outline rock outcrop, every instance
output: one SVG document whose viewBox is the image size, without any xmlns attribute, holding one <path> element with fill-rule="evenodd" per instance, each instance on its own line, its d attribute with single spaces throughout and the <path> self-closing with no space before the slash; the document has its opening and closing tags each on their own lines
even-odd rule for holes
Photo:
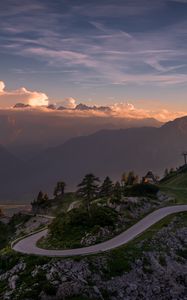
<svg viewBox="0 0 187 300">
<path fill-rule="evenodd" d="M 33 295 L 33 289 L 38 287 L 38 280 L 40 279 L 37 299 L 46 300 L 50 300 L 71 299 L 67 297 L 79 296 L 86 297 L 86 299 L 135 300 L 142 299 L 151 300 L 176 300 L 182 299 L 186 300 L 187 272 L 186 250 L 187 240 L 187 229 L 181 221 L 180 216 L 174 217 L 171 222 L 155 232 L 151 237 L 146 237 L 135 243 L 132 251 L 136 250 L 134 257 L 132 256 L 129 268 L 120 269 L 119 275 L 114 271 L 111 264 L 118 264 L 115 260 L 118 255 L 117 249 L 113 256 L 114 262 L 111 261 L 110 253 L 106 253 L 95 256 L 71 259 L 49 259 L 46 261 L 38 262 L 32 266 L 32 271 L 29 271 L 31 285 L 21 281 L 31 268 L 29 259 L 21 257 L 19 262 L 12 268 L 5 272 L 0 268 L 0 282 L 7 282 L 6 292 L 0 294 L 3 300 L 19 299 L 19 296 L 25 293 L 25 299 L 35 299 Z M 128 248 L 119 250 L 126 252 Z M 122 265 L 125 262 L 121 261 Z"/>
</svg>

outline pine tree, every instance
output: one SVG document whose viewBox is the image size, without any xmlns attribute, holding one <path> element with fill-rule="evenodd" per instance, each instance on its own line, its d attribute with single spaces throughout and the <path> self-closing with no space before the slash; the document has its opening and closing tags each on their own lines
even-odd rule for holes
<svg viewBox="0 0 187 300">
<path fill-rule="evenodd" d="M 175 172 L 174 168 L 171 168 L 169 172 L 171 174 Z"/>
<path fill-rule="evenodd" d="M 139 177 L 140 176 L 136 175 L 134 181 L 133 185 L 134 184 L 138 184 L 140 180 L 139 181 Z"/>
<path fill-rule="evenodd" d="M 45 201 L 49 200 L 49 198 L 46 192 L 43 198 Z"/>
<path fill-rule="evenodd" d="M 117 181 L 114 186 L 113 194 L 113 198 L 114 196 L 115 200 L 120 201 L 121 199 L 122 192 L 120 183 L 118 182 L 120 181 Z"/>
<path fill-rule="evenodd" d="M 54 190 L 54 193 L 53 193 L 55 197 L 62 197 L 64 194 L 65 186 L 66 186 L 65 182 L 61 181 L 60 181 L 58 182 L 57 183 L 57 184 Z"/>
<path fill-rule="evenodd" d="M 108 197 L 112 196 L 113 188 L 113 184 L 110 178 L 107 176 L 103 182 L 103 183 L 100 188 L 100 197 Z"/>
<path fill-rule="evenodd" d="M 127 185 L 128 177 L 126 173 L 124 172 L 121 177 L 121 182 L 123 186 L 126 186 Z"/>
<path fill-rule="evenodd" d="M 127 184 L 128 185 L 133 185 L 135 181 L 136 177 L 134 173 L 134 171 L 130 171 L 128 175 Z"/>
<path fill-rule="evenodd" d="M 169 174 L 168 168 L 166 168 L 164 172 L 164 177 L 167 177 Z"/>
<path fill-rule="evenodd" d="M 90 216 L 90 202 L 97 196 L 98 192 L 98 186 L 99 178 L 94 176 L 94 175 L 90 173 L 90 174 L 85 175 L 85 176 L 82 181 L 78 186 L 79 188 L 77 191 L 77 195 L 81 197 L 85 200 L 86 208 Z"/>
<path fill-rule="evenodd" d="M 44 195 L 42 191 L 41 190 L 38 194 L 37 198 L 37 202 L 41 202 L 43 199 Z"/>
</svg>

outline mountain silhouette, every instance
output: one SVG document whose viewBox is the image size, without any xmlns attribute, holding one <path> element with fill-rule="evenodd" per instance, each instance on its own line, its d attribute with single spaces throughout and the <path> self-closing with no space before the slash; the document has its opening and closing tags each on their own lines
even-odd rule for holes
<svg viewBox="0 0 187 300">
<path fill-rule="evenodd" d="M 93 173 L 102 178 L 107 175 L 111 177 L 115 180 L 120 179 L 121 174 L 125 171 L 133 170 L 140 175 L 144 175 L 149 169 L 159 175 L 163 174 L 165 168 L 176 167 L 184 163 L 181 155 L 183 151 L 187 150 L 187 116 L 167 123 L 159 128 L 150 127 L 134 128 L 115 130 L 102 130 L 91 135 L 74 138 L 56 147 L 53 147 L 41 152 L 41 153 L 24 165 L 26 176 L 18 175 L 19 181 L 21 180 L 23 188 L 22 195 L 34 196 L 40 189 L 47 191 L 52 191 L 57 180 L 64 180 L 70 189 L 75 187 L 86 173 Z M 14 183 L 14 188 L 17 193 L 17 190 Z"/>
</svg>

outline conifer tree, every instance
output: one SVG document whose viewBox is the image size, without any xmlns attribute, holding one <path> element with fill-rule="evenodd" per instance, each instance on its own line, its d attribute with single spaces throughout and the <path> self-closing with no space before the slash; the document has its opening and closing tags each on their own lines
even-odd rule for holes
<svg viewBox="0 0 187 300">
<path fill-rule="evenodd" d="M 57 182 L 57 184 L 54 190 L 54 193 L 53 193 L 55 197 L 62 197 L 64 194 L 65 187 L 66 185 L 64 181 L 61 181 Z"/>
<path fill-rule="evenodd" d="M 112 196 L 113 190 L 113 185 L 112 181 L 109 177 L 108 175 L 104 180 L 103 183 L 100 188 L 100 197 L 108 197 Z"/>
<path fill-rule="evenodd" d="M 90 216 L 90 202 L 97 196 L 98 192 L 98 186 L 99 178 L 94 176 L 91 172 L 90 174 L 85 175 L 85 176 L 82 181 L 78 186 L 77 195 L 81 197 L 85 200 L 86 208 Z"/>
<path fill-rule="evenodd" d="M 120 181 L 117 181 L 114 186 L 113 195 L 114 199 L 118 201 L 122 200 L 121 199 L 122 192 L 120 183 L 118 182 Z"/>
</svg>

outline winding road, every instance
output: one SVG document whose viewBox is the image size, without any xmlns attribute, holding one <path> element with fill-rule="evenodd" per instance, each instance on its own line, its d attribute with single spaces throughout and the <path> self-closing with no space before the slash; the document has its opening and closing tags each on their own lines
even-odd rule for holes
<svg viewBox="0 0 187 300">
<path fill-rule="evenodd" d="M 172 206 L 161 208 L 153 212 L 148 215 L 131 227 L 122 233 L 115 237 L 107 241 L 92 246 L 80 248 L 64 250 L 50 250 L 39 248 L 36 244 L 39 239 L 47 235 L 47 229 L 31 235 L 26 237 L 21 240 L 12 243 L 12 247 L 15 251 L 20 252 L 26 254 L 32 254 L 41 256 L 56 257 L 63 257 L 81 255 L 85 255 L 99 253 L 116 248 L 123 245 L 127 243 L 142 233 L 151 226 L 170 214 L 187 211 L 187 205 L 179 205 L 175 206 Z"/>
</svg>

